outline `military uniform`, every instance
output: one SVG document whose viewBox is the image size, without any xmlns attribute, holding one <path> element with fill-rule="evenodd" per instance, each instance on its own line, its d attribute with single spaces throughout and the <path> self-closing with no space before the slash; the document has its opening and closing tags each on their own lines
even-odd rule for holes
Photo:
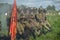
<svg viewBox="0 0 60 40">
<path fill-rule="evenodd" d="M 19 32 L 19 34 L 22 34 L 24 31 L 24 25 L 19 22 L 17 22 L 17 29 Z"/>
<path fill-rule="evenodd" d="M 46 21 L 46 15 L 45 14 L 43 14 L 43 12 L 40 13 L 39 14 L 24 14 L 24 15 L 20 16 L 20 21 L 17 23 L 17 29 L 19 31 L 19 34 L 22 34 L 25 33 L 25 28 L 27 30 L 33 31 L 31 32 L 32 33 L 37 36 L 37 35 L 41 35 L 42 32 L 42 30 L 44 31 L 42 28 L 46 28 L 47 30 L 50 30 L 49 27 L 46 24 L 50 24 Z M 42 25 L 44 25 L 42 26 Z M 44 27 L 43 26 L 44 26 Z M 28 33 L 27 33 L 28 34 Z"/>
<path fill-rule="evenodd" d="M 46 20 L 46 14 L 43 12 L 43 10 L 39 10 L 39 14 L 37 14 L 35 16 L 36 21 L 39 22 L 42 25 L 42 28 L 46 28 L 47 30 L 50 30 L 50 28 L 48 27 L 49 26 L 51 27 L 47 20 Z M 47 25 L 48 25 L 48 26 Z M 43 29 L 42 30 L 43 30 Z"/>
</svg>

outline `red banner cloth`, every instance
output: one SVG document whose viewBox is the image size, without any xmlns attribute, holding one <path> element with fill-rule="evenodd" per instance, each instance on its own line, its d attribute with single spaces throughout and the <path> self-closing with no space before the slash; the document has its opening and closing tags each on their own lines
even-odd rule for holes
<svg viewBox="0 0 60 40">
<path fill-rule="evenodd" d="M 14 2 L 13 6 L 11 19 L 10 26 L 10 30 L 11 40 L 15 40 L 16 36 L 16 32 L 17 20 L 17 11 L 16 7 L 17 9 L 16 4 L 16 0 L 14 0 Z"/>
</svg>

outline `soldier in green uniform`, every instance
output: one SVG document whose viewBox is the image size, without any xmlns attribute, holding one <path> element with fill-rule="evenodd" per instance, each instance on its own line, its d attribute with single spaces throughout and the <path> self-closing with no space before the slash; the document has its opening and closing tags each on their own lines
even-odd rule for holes
<svg viewBox="0 0 60 40">
<path fill-rule="evenodd" d="M 24 32 L 24 25 L 19 22 L 17 22 L 17 30 L 18 30 L 20 35 L 22 35 Z"/>
<path fill-rule="evenodd" d="M 42 25 L 42 28 L 46 28 L 47 30 L 50 30 L 50 28 L 47 25 L 48 25 L 50 26 L 49 23 L 47 22 L 47 20 L 46 20 L 46 14 L 43 12 L 43 10 L 40 9 L 38 10 L 39 14 L 37 14 L 35 16 L 36 21 L 39 22 Z M 47 25 L 46 24 L 47 24 Z M 43 29 L 42 29 L 43 30 Z"/>
</svg>

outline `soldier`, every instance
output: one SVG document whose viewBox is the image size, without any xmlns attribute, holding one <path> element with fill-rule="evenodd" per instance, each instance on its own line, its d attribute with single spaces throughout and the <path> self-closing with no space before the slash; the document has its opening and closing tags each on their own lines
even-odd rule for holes
<svg viewBox="0 0 60 40">
<path fill-rule="evenodd" d="M 20 35 L 22 35 L 24 32 L 24 25 L 19 22 L 17 22 L 17 29 Z"/>
<path fill-rule="evenodd" d="M 35 30 L 35 34 L 39 35 L 41 32 L 41 26 L 42 28 L 41 24 L 38 24 L 40 23 L 35 20 L 30 19 L 30 24 L 34 26 L 33 27 Z"/>
<path fill-rule="evenodd" d="M 45 27 L 47 30 L 50 30 L 50 28 L 46 25 L 46 16 L 45 13 L 43 12 L 43 10 L 39 9 L 38 12 L 40 13 L 35 15 L 35 18 L 37 22 L 39 22 L 42 25 L 42 28 L 44 28 Z M 43 30 L 43 29 L 42 30 Z"/>
<path fill-rule="evenodd" d="M 44 8 L 43 11 L 43 19 L 42 17 L 43 22 L 42 23 L 48 31 L 51 31 L 51 26 L 46 18 L 46 12 Z"/>
</svg>

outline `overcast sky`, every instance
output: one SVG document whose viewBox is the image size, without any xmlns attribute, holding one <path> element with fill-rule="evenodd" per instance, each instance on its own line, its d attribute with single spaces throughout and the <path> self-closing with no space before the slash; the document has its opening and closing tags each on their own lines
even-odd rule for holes
<svg viewBox="0 0 60 40">
<path fill-rule="evenodd" d="M 38 7 L 43 6 L 44 8 L 48 6 L 49 5 L 55 5 L 56 7 L 56 9 L 60 9 L 60 0 L 16 0 L 18 6 L 19 5 L 26 5 L 32 7 Z M 13 4 L 13 1 L 15 0 L 0 0 L 0 3 L 6 3 Z"/>
</svg>

